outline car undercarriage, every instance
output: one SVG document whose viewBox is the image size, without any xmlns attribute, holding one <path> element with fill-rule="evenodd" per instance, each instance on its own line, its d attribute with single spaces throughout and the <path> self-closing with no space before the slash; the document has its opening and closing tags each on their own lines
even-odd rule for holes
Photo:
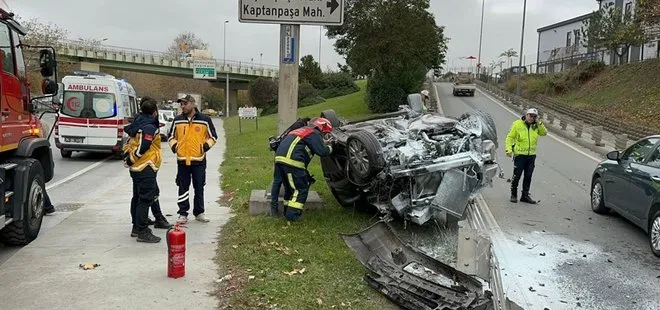
<svg viewBox="0 0 660 310">
<path fill-rule="evenodd" d="M 431 220 L 449 216 L 462 219 L 468 203 L 484 188 L 492 185 L 492 179 L 499 173 L 502 178 L 502 173 L 496 159 L 497 135 L 494 122 L 489 115 L 480 111 L 472 111 L 454 119 L 434 113 L 423 113 L 415 95 L 409 95 L 409 105 L 400 107 L 399 111 L 352 122 L 342 121 L 333 110 L 324 111 L 321 115 L 333 123 L 333 131 L 329 134 L 334 141 L 333 155 L 321 159 L 324 176 L 333 194 L 340 204 L 347 207 L 375 206 L 382 213 L 398 215 L 421 226 Z"/>
</svg>

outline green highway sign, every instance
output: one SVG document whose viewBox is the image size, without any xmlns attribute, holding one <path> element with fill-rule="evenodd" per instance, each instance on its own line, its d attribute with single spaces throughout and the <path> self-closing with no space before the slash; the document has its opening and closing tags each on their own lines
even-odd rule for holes
<svg viewBox="0 0 660 310">
<path fill-rule="evenodd" d="M 216 64 L 215 60 L 211 59 L 195 59 L 193 62 L 193 79 L 204 79 L 215 80 L 217 77 Z"/>
</svg>

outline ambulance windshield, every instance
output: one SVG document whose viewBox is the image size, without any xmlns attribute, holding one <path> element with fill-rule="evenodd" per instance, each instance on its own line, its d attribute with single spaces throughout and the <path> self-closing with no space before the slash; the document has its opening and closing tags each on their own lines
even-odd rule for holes
<svg viewBox="0 0 660 310">
<path fill-rule="evenodd" d="M 64 97 L 63 104 L 61 109 L 61 113 L 68 116 L 80 118 L 99 119 L 108 118 L 116 116 L 117 112 L 115 96 L 111 93 L 103 93 L 79 91 L 64 91 Z"/>
</svg>

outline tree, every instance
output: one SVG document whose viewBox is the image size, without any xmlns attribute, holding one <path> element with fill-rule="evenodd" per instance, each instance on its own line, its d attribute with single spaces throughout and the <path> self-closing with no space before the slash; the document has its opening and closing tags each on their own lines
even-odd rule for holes
<svg viewBox="0 0 660 310">
<path fill-rule="evenodd" d="M 336 39 L 335 50 L 346 59 L 346 63 L 355 74 L 391 80 L 391 82 L 369 80 L 374 95 L 367 98 L 387 98 L 391 93 L 391 99 L 376 109 L 380 111 L 394 110 L 405 101 L 405 94 L 418 92 L 427 72 L 432 69 L 441 68 L 444 63 L 447 46 L 444 36 L 444 27 L 437 26 L 433 15 L 428 10 L 430 6 L 429 0 L 396 0 L 390 1 L 374 0 L 346 1 L 344 25 L 328 27 L 327 37 Z M 370 107 L 374 110 L 379 103 L 370 101 Z"/>
<path fill-rule="evenodd" d="M 624 61 L 623 55 L 626 55 L 630 47 L 634 45 L 641 45 L 647 42 L 648 38 L 641 18 L 633 15 L 632 12 L 625 12 L 620 8 L 614 6 L 614 3 L 610 3 L 599 10 L 595 11 L 587 20 L 583 21 L 584 26 L 582 30 L 583 35 L 582 42 L 584 46 L 594 50 L 598 50 L 605 49 L 616 54 L 620 57 L 620 62 Z"/>
<path fill-rule="evenodd" d="M 301 63 L 299 69 L 299 80 L 309 82 L 314 88 L 319 89 L 323 89 L 323 74 L 320 67 L 319 63 L 315 61 L 313 55 L 307 55 L 301 58 Z"/>
<path fill-rule="evenodd" d="M 512 68 L 513 66 L 512 62 L 512 58 L 518 57 L 518 53 L 512 48 L 509 49 L 505 51 L 500 54 L 500 57 L 506 57 L 509 63 L 509 68 Z"/>
<path fill-rule="evenodd" d="M 660 23 L 660 2 L 656 0 L 637 0 L 635 6 L 635 10 L 636 14 L 640 19 L 642 21 L 647 25 L 651 26 L 651 25 L 655 26 L 656 24 Z"/>
<path fill-rule="evenodd" d="M 191 51 L 195 49 L 200 49 L 204 50 L 208 48 L 208 43 L 199 38 L 193 33 L 188 31 L 182 33 L 175 37 L 173 41 L 168 48 L 166 52 L 169 58 L 176 59 L 180 59 L 185 57 L 190 54 Z"/>
<path fill-rule="evenodd" d="M 250 83 L 248 91 L 249 93 L 249 98 L 252 105 L 258 108 L 265 108 L 274 106 L 278 106 L 277 105 L 278 84 L 271 79 L 267 78 L 260 77 Z"/>
</svg>

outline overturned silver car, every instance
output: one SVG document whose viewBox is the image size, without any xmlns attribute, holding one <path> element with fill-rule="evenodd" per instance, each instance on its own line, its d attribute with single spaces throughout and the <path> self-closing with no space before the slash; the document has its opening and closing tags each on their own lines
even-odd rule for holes
<svg viewBox="0 0 660 310">
<path fill-rule="evenodd" d="M 501 170 L 496 160 L 497 136 L 495 125 L 490 115 L 480 111 L 468 112 L 457 119 L 422 112 L 419 95 L 409 95 L 409 105 L 400 107 L 399 111 L 352 122 L 343 122 L 333 110 L 326 110 L 320 114 L 331 121 L 334 128 L 330 134 L 335 141 L 334 151 L 331 157 L 320 158 L 324 176 L 333 194 L 340 204 L 347 207 L 353 206 L 360 207 L 367 205 L 376 206 L 382 213 L 397 214 L 409 221 L 422 225 L 432 219 L 442 218 L 448 215 L 462 220 L 467 205 L 483 188 L 492 184 L 492 180 Z"/>
</svg>

